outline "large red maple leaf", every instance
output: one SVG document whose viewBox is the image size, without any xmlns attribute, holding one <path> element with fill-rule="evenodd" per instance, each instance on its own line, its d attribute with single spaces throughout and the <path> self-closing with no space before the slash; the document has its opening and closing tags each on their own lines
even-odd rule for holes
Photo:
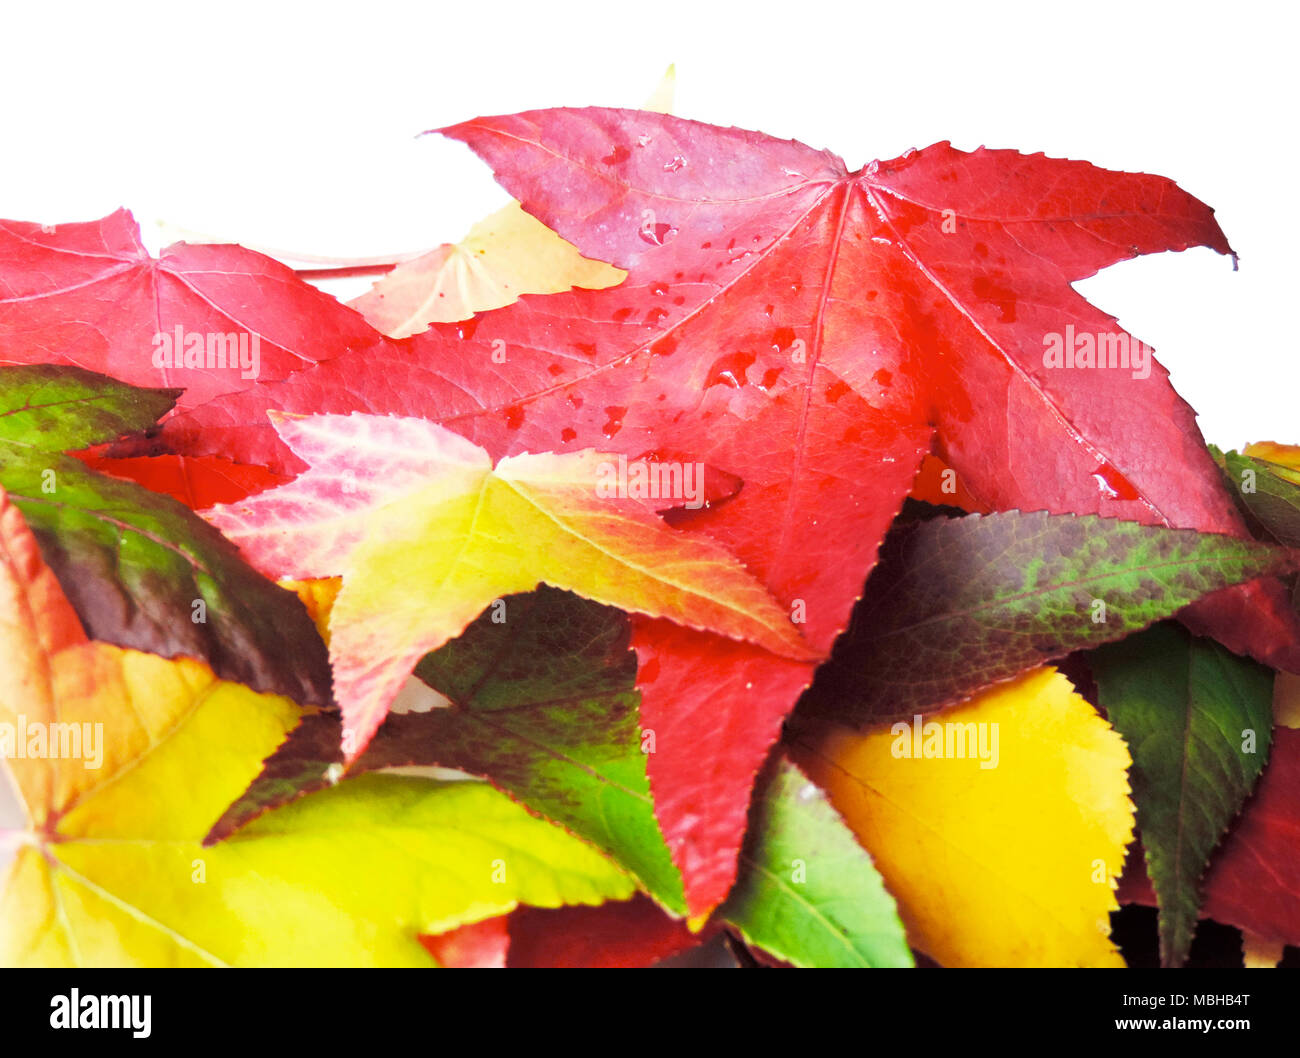
<svg viewBox="0 0 1300 1058">
<path fill-rule="evenodd" d="M 347 356 L 191 411 L 169 426 L 177 443 L 284 470 L 298 469 L 265 427 L 265 409 L 391 412 L 432 418 L 501 455 L 585 447 L 707 462 L 745 480 L 738 497 L 677 521 L 725 542 L 785 602 L 815 648 L 829 651 L 875 559 L 877 546 L 932 443 L 971 496 L 987 507 L 1094 513 L 1146 522 L 1245 534 L 1188 409 L 1153 360 L 1129 368 L 1055 368 L 1044 358 L 1052 335 L 1129 340 L 1116 322 L 1075 293 L 1070 284 L 1124 258 L 1199 244 L 1230 252 L 1209 208 L 1161 177 L 1108 172 L 1084 163 L 982 149 L 969 154 L 941 144 L 851 173 L 837 157 L 794 142 L 642 112 L 590 109 L 542 111 L 474 121 L 444 131 L 481 153 L 524 206 L 584 252 L 630 272 L 619 288 L 534 297 L 460 325 L 442 325 L 397 344 L 381 359 Z M 637 629 L 643 726 L 657 732 L 649 767 L 659 817 L 695 913 L 716 905 L 732 883 L 752 778 L 812 670 L 710 637 L 644 621 Z M 1224 643 L 1278 664 L 1294 664 L 1294 620 L 1279 585 L 1259 583 L 1218 599 L 1203 616 Z"/>
</svg>

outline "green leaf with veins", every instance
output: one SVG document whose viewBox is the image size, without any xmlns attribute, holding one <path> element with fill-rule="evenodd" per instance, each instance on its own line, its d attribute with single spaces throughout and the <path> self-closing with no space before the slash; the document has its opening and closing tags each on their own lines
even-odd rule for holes
<svg viewBox="0 0 1300 1058">
<path fill-rule="evenodd" d="M 536 592 L 508 597 L 487 610 L 459 637 L 422 659 L 415 675 L 451 700 L 452 707 L 390 716 L 349 773 L 399 766 L 438 765 L 485 776 L 521 802 L 615 857 L 669 912 L 685 912 L 682 885 L 654 816 L 638 719 L 635 655 L 628 649 L 628 622 L 623 613 L 557 589 L 543 587 Z M 327 783 L 342 763 L 339 716 L 326 714 L 308 718 L 267 762 L 262 775 L 216 825 L 210 839 L 219 839 L 267 808 Z"/>
<path fill-rule="evenodd" d="M 1161 959 L 1166 966 L 1180 966 L 1186 959 L 1197 924 L 1200 901 L 1199 883 L 1215 847 L 1249 795 L 1263 769 L 1271 745 L 1273 674 L 1268 668 L 1232 653 L 1211 640 L 1195 638 L 1180 626 L 1168 622 L 1089 654 L 1102 708 L 1129 745 L 1133 760 L 1130 778 L 1148 871 L 1158 900 Z"/>
<path fill-rule="evenodd" d="M 913 960 L 895 903 L 867 853 L 823 793 L 796 765 L 783 756 L 774 760 L 759 785 L 736 887 L 717 914 L 740 930 L 747 942 L 799 967 L 910 967 Z"/>
<path fill-rule="evenodd" d="M 1224 453 L 1211 446 L 1211 451 L 1223 469 L 1230 485 L 1248 519 L 1270 538 L 1290 547 L 1300 547 L 1300 475 L 1290 468 L 1232 451 Z"/>
</svg>

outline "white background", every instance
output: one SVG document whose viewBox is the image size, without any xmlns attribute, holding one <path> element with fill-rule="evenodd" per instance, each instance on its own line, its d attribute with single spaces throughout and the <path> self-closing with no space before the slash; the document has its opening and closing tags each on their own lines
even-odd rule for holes
<svg viewBox="0 0 1300 1058">
<path fill-rule="evenodd" d="M 1205 249 L 1120 264 L 1080 288 L 1156 349 L 1213 442 L 1232 447 L 1253 439 L 1300 440 L 1295 390 L 1300 374 L 1288 312 L 1300 286 L 1296 203 L 1297 15 L 1282 3 L 968 3 L 682 2 L 594 3 L 273 3 L 29 5 L 0 17 L 0 216 L 54 223 L 96 217 L 124 204 L 135 212 L 154 248 L 161 242 L 155 221 L 249 245 L 323 256 L 387 255 L 453 241 L 506 197 L 465 147 L 416 133 L 470 117 L 554 105 L 639 105 L 673 62 L 678 70 L 677 114 L 796 138 L 840 152 L 851 168 L 944 138 L 967 150 L 983 144 L 1085 159 L 1104 166 L 1164 174 L 1212 205 L 1241 259 L 1241 271 Z"/>
<path fill-rule="evenodd" d="M 94 218 L 123 205 L 133 209 L 157 249 L 156 221 L 246 244 L 325 256 L 366 256 L 421 250 L 454 239 L 506 198 L 466 148 L 417 132 L 470 117 L 554 105 L 639 105 L 675 62 L 678 115 L 793 137 L 840 152 L 852 168 L 945 138 L 962 148 L 1011 147 L 1169 176 L 1212 205 L 1241 259 L 1240 271 L 1207 250 L 1152 257 L 1112 268 L 1080 289 L 1156 350 L 1211 441 L 1230 447 L 1258 438 L 1300 442 L 1295 335 L 1289 318 L 1298 288 L 1295 14 L 1281 3 L 952 3 L 690 2 L 586 3 L 212 3 L 65 5 L 9 2 L 0 17 L 0 216 L 51 223 Z"/>
</svg>

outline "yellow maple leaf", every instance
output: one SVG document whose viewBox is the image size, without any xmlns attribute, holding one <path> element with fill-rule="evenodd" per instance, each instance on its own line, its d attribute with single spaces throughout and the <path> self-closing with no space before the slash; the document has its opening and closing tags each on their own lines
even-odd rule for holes
<svg viewBox="0 0 1300 1058">
<path fill-rule="evenodd" d="M 188 658 L 168 659 L 88 639 L 20 514 L 0 489 L 0 763 L 20 792 L 27 825 L 0 834 L 15 853 L 0 891 L 0 965 L 88 966 L 309 965 L 429 965 L 417 936 L 508 912 L 521 902 L 550 907 L 630 897 L 635 883 L 603 855 L 481 782 L 441 782 L 386 775 L 350 780 L 264 815 L 218 846 L 201 844 L 213 822 L 241 794 L 304 711 L 287 699 L 217 679 L 206 665 Z"/>
<path fill-rule="evenodd" d="M 1056 670 L 1044 667 L 990 690 L 963 705 L 921 721 L 860 733 L 840 727 L 800 741 L 796 755 L 830 798 L 874 860 L 898 906 L 912 945 L 946 966 L 1123 966 L 1122 959 L 1110 940 L 1108 913 L 1118 906 L 1113 892 L 1135 827 L 1127 774 L 1131 760 L 1124 741 Z M 927 757 L 927 747 L 945 755 Z"/>
<path fill-rule="evenodd" d="M 278 433 L 310 469 L 289 484 L 202 513 L 239 546 L 252 565 L 277 580 L 342 576 L 342 587 L 330 608 L 328 632 L 336 698 L 344 713 L 346 750 L 352 759 L 366 746 L 418 659 L 461 633 L 471 620 L 507 595 L 531 591 L 543 582 L 595 601 L 761 646 L 800 661 L 815 657 L 781 606 L 730 552 L 707 538 L 670 529 L 643 500 L 619 495 L 613 480 L 619 457 L 593 452 L 527 454 L 503 459 L 494 467 L 486 451 L 440 425 L 417 419 L 355 414 L 301 417 L 273 415 Z"/>
<path fill-rule="evenodd" d="M 475 225 L 460 243 L 443 245 L 393 268 L 368 291 L 349 302 L 375 328 L 396 339 L 425 331 L 430 324 L 466 320 L 477 312 L 511 305 L 523 294 L 554 294 L 576 287 L 602 289 L 620 284 L 627 273 L 610 265 L 584 258 L 576 248 L 512 202 Z"/>
</svg>

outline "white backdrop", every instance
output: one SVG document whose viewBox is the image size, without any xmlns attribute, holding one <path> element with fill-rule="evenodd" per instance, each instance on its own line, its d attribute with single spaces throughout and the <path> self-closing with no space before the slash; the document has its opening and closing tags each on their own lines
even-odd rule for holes
<svg viewBox="0 0 1300 1058">
<path fill-rule="evenodd" d="M 473 116 L 553 105 L 638 105 L 676 62 L 679 115 L 797 138 L 841 153 L 852 167 L 946 138 L 965 150 L 984 144 L 1086 159 L 1101 165 L 1168 175 L 1214 207 L 1241 260 L 1241 271 L 1204 249 L 1121 264 L 1080 287 L 1153 347 L 1201 418 L 1206 438 L 1229 447 L 1259 438 L 1300 441 L 1295 397 L 1297 344 L 1286 317 L 1300 281 L 1296 195 L 1297 15 L 1277 2 L 1173 3 L 838 3 L 601 2 L 237 3 L 37 5 L 0 15 L 0 216 L 54 223 L 100 216 L 123 204 L 134 210 L 156 247 L 155 220 L 249 244 L 328 256 L 364 256 L 422 249 L 456 238 L 505 197 L 468 149 L 417 132 Z"/>
<path fill-rule="evenodd" d="M 485 167 L 460 146 L 415 133 L 473 116 L 553 105 L 638 105 L 675 62 L 678 115 L 793 137 L 842 153 L 852 168 L 945 138 L 962 148 L 1011 147 L 1167 175 L 1213 206 L 1241 259 L 1241 270 L 1206 250 L 1147 258 L 1110 269 L 1080 289 L 1156 350 L 1213 442 L 1232 447 L 1257 438 L 1299 442 L 1297 343 L 1288 318 L 1300 281 L 1296 195 L 1297 15 L 1279 2 L 1090 3 L 791 3 L 655 0 L 651 3 L 278 3 L 13 5 L 0 12 L 0 216 L 54 223 L 94 218 L 123 205 L 133 209 L 157 249 L 156 220 L 243 243 L 327 256 L 364 256 L 419 250 L 459 238 L 473 222 L 506 200 Z"/>
</svg>

